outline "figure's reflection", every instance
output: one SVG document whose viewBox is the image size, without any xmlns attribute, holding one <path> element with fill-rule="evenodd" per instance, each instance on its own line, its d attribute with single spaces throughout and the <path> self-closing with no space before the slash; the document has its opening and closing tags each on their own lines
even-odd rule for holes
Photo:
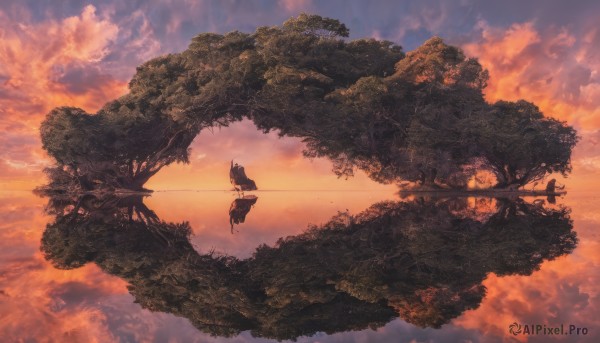
<svg viewBox="0 0 600 343">
<path fill-rule="evenodd" d="M 245 222 L 246 216 L 257 201 L 257 197 L 253 195 L 246 195 L 236 199 L 232 202 L 230 206 L 229 213 L 231 229 L 231 233 L 234 234 L 234 226 Z"/>
<path fill-rule="evenodd" d="M 322 332 L 330 333 L 379 327 L 397 317 L 421 327 L 440 327 L 466 310 L 478 307 L 486 292 L 482 282 L 488 273 L 529 275 L 543 262 L 571 252 L 577 241 L 567 209 L 547 209 L 543 204 L 491 199 L 471 202 L 465 199 L 437 201 L 389 202 L 378 203 L 356 216 L 341 213 L 324 225 L 312 228 L 302 234 L 280 240 L 275 247 L 261 246 L 249 260 L 197 253 L 189 242 L 190 226 L 185 222 L 179 224 L 162 222 L 142 203 L 141 198 L 115 199 L 86 198 L 75 201 L 52 199 L 48 210 L 56 215 L 56 220 L 47 226 L 42 239 L 42 249 L 46 257 L 59 269 L 76 268 L 93 261 L 107 272 L 125 279 L 130 284 L 129 291 L 144 308 L 170 313 L 188 318 L 198 329 L 215 335 L 228 336 L 250 329 L 254 336 L 285 339 Z"/>
</svg>

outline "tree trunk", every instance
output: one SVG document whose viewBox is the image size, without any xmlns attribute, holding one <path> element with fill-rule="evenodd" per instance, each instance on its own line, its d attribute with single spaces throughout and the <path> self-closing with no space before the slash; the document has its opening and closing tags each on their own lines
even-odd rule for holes
<svg viewBox="0 0 600 343">
<path fill-rule="evenodd" d="M 418 183 L 423 186 L 424 185 L 433 187 L 437 187 L 436 183 L 435 182 L 437 175 L 437 169 L 435 168 L 431 168 L 426 172 L 422 170 L 419 171 L 419 174 Z"/>
<path fill-rule="evenodd" d="M 521 181 L 519 180 L 514 180 L 514 181 L 510 183 L 504 182 L 500 182 L 493 187 L 493 188 L 498 189 L 509 189 L 516 190 L 520 187 L 522 186 Z"/>
<path fill-rule="evenodd" d="M 145 174 L 139 175 L 138 173 L 129 184 L 127 184 L 123 185 L 123 189 L 124 188 L 135 191 L 149 191 L 143 187 L 146 182 L 150 179 L 152 175 Z"/>
<path fill-rule="evenodd" d="M 431 185 L 435 185 L 435 181 L 437 174 L 437 170 L 436 168 L 432 168 L 430 171 L 429 175 L 426 181 L 427 184 Z"/>
<path fill-rule="evenodd" d="M 133 191 L 145 192 L 149 191 L 142 186 L 155 174 L 142 172 L 137 174 L 132 177 L 129 175 L 122 175 L 117 178 L 117 185 L 115 185 L 115 188 L 120 188 Z"/>
<path fill-rule="evenodd" d="M 522 180 L 517 179 L 514 171 L 514 169 L 507 165 L 503 165 L 505 166 L 500 170 L 500 174 L 504 180 L 500 180 L 494 187 L 494 188 L 499 189 L 504 189 L 513 187 L 517 185 L 518 186 L 522 186 L 521 183 Z"/>
<path fill-rule="evenodd" d="M 421 169 L 419 172 L 419 177 L 417 183 L 424 186 L 426 179 L 425 171 L 424 173 Z"/>
</svg>

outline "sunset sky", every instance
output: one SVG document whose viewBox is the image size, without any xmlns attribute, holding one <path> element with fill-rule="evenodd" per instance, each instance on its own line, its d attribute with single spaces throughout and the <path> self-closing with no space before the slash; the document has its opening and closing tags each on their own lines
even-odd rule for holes
<svg viewBox="0 0 600 343">
<path fill-rule="evenodd" d="M 43 182 L 42 168 L 52 162 L 41 149 L 38 127 L 45 114 L 55 106 L 77 106 L 93 113 L 106 102 L 126 93 L 128 81 L 140 63 L 162 54 L 184 50 L 194 35 L 204 32 L 254 31 L 258 26 L 279 24 L 303 11 L 339 19 L 350 28 L 350 39 L 372 37 L 398 42 L 408 52 L 435 34 L 463 48 L 467 55 L 477 57 L 490 73 L 491 79 L 485 95 L 489 101 L 525 99 L 535 102 L 546 114 L 566 121 L 577 128 L 582 139 L 573 156 L 574 171 L 568 185 L 576 190 L 600 185 L 600 151 L 596 146 L 600 141 L 600 29 L 598 25 L 600 2 L 547 0 L 523 1 L 361 1 L 177 1 L 161 0 L 139 1 L 36 1 L 0 0 L 0 170 L 0 189 L 30 189 Z M 201 133 L 192 146 L 191 164 L 187 166 L 169 166 L 150 181 L 149 187 L 155 189 L 180 189 L 184 188 L 225 189 L 229 187 L 227 172 L 229 160 L 235 159 L 245 165 L 249 174 L 262 189 L 346 189 L 383 188 L 361 175 L 350 181 L 339 180 L 330 172 L 331 166 L 327 161 L 309 161 L 302 158 L 302 143 L 293 139 L 278 139 L 276 134 L 265 135 L 257 131 L 250 122 L 242 122 L 220 131 Z"/>
</svg>

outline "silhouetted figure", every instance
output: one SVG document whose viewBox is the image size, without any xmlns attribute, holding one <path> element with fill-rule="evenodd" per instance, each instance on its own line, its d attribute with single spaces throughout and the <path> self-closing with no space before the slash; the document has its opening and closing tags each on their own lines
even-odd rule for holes
<svg viewBox="0 0 600 343">
<path fill-rule="evenodd" d="M 556 193 L 557 189 L 559 191 L 564 189 L 564 186 L 557 186 L 556 183 L 556 179 L 551 179 L 548 183 L 546 187 L 546 192 L 550 194 L 552 194 Z"/>
<path fill-rule="evenodd" d="M 546 187 L 546 192 L 550 193 L 554 193 L 555 191 L 555 187 L 556 181 L 557 180 L 553 179 L 549 181 Z"/>
<path fill-rule="evenodd" d="M 236 191 L 244 191 L 257 190 L 257 188 L 254 180 L 248 178 L 245 173 L 244 167 L 235 163 L 235 166 L 232 159 L 230 170 L 230 182 L 234 187 Z"/>
<path fill-rule="evenodd" d="M 245 196 L 242 198 L 238 198 L 234 200 L 231 204 L 229 211 L 231 229 L 231 233 L 233 234 L 234 228 L 234 224 L 240 224 L 245 222 L 246 215 L 249 213 L 252 207 L 257 201 L 258 197 L 251 195 L 249 196 Z"/>
</svg>

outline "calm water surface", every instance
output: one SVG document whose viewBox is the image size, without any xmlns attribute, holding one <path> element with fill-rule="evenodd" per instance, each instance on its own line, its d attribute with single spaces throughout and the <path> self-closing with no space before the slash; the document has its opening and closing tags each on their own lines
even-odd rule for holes
<svg viewBox="0 0 600 343">
<path fill-rule="evenodd" d="M 531 341 L 600 342 L 600 313 L 598 291 L 600 276 L 599 197 L 591 193 L 572 193 L 552 204 L 533 199 L 514 202 L 495 199 L 440 199 L 404 198 L 385 192 L 255 192 L 241 200 L 232 192 L 157 192 L 146 199 L 44 199 L 27 192 L 0 192 L 0 340 L 8 342 L 258 342 L 282 340 L 305 342 L 492 342 Z M 508 331 L 512 323 L 525 324 L 587 328 L 587 335 L 513 335 Z"/>
</svg>

